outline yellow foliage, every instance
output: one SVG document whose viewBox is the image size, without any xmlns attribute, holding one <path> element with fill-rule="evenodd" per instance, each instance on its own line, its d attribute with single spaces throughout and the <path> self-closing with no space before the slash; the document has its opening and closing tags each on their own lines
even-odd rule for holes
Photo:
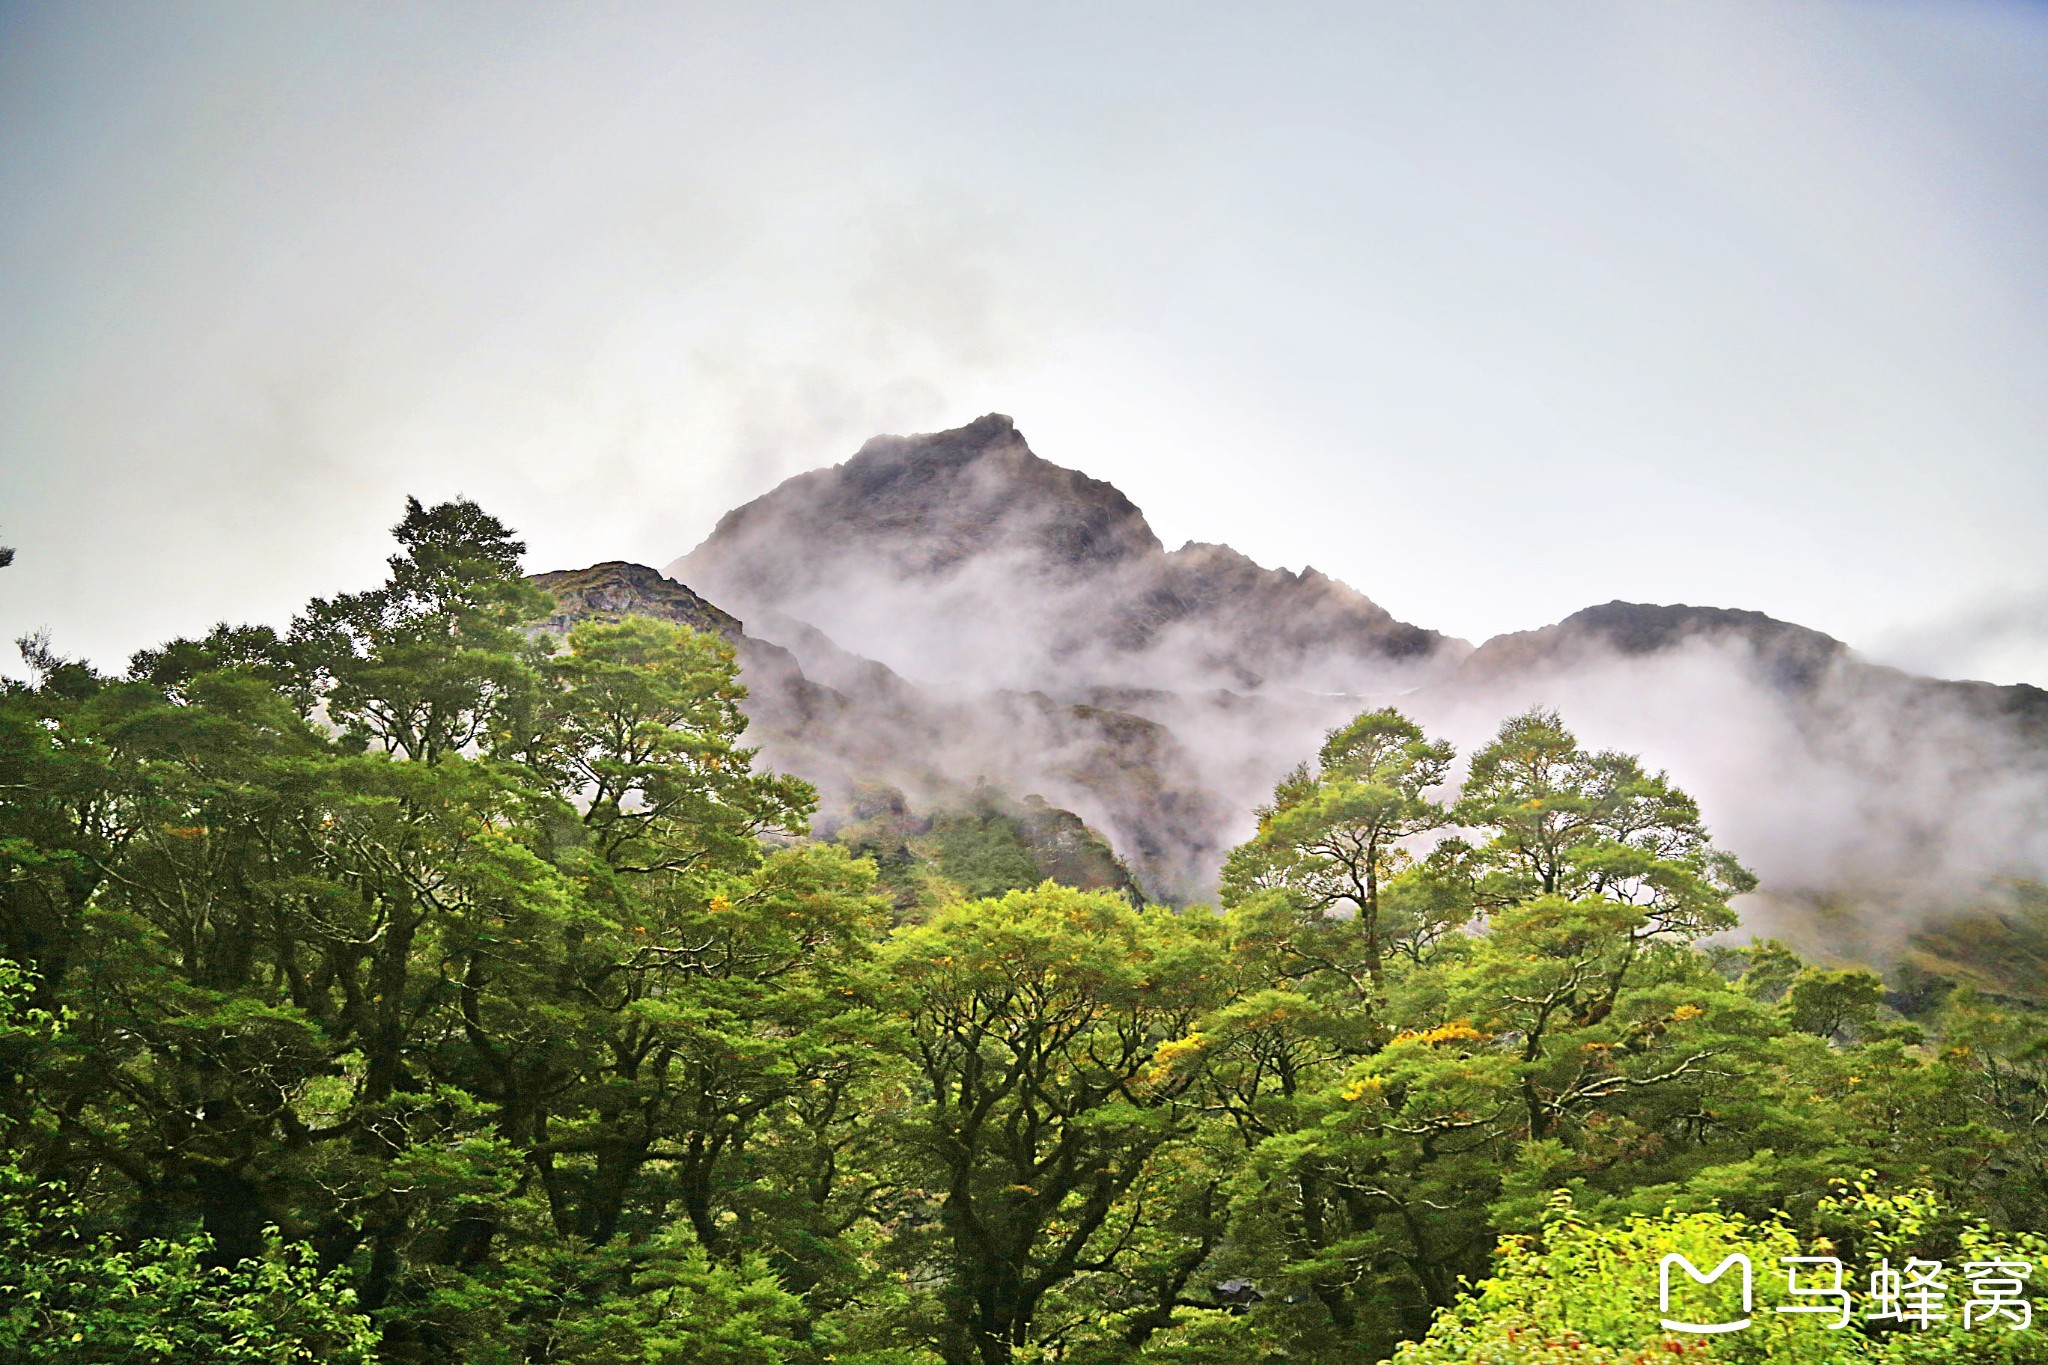
<svg viewBox="0 0 2048 1365">
<path fill-rule="evenodd" d="M 1200 1054 L 1206 1046 L 1206 1035 L 1200 1031 L 1194 1031 L 1185 1037 L 1162 1043 L 1155 1052 L 1153 1066 L 1144 1079 L 1148 1086 L 1158 1086 L 1171 1077 L 1177 1063 L 1183 1058 Z"/>
<path fill-rule="evenodd" d="M 1466 1019 L 1457 1019 L 1427 1030 L 1417 1031 L 1404 1031 L 1396 1035 L 1390 1045 L 1397 1045 L 1405 1043 L 1418 1043 L 1426 1045 L 1462 1041 L 1481 1042 L 1489 1040 L 1493 1036 L 1478 1030 Z"/>
</svg>

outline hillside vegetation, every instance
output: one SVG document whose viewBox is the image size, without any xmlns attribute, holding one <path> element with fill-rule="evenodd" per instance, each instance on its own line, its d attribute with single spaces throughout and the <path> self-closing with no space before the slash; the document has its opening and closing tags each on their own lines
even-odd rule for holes
<svg viewBox="0 0 2048 1365">
<path fill-rule="evenodd" d="M 1634 755 L 1588 750 L 1554 711 L 1508 715 L 1451 788 L 1452 748 L 1391 707 L 1356 715 L 1285 775 L 1224 867 L 1218 908 L 1146 905 L 1109 848 L 1066 813 L 984 791 L 925 816 L 874 790 L 829 839 L 811 836 L 817 793 L 746 746 L 741 673 L 727 633 L 631 614 L 579 620 L 519 574 L 520 543 L 478 507 L 410 505 L 382 586 L 309 604 L 287 632 L 229 627 L 145 653 L 112 678 L 32 644 L 35 679 L 0 692 L 0 1357 L 20 1361 L 576 1362 L 580 1365 L 1237 1365 L 1241 1362 L 2041 1361 L 2048 1337 L 1953 1312 L 1923 1327 L 1759 1313 L 1755 1331 L 1684 1337 L 1659 1327 L 1657 1260 L 1748 1249 L 1767 1278 L 1786 1254 L 1838 1255 L 1856 1285 L 1889 1261 L 2034 1262 L 2048 1242 L 2048 1017 L 1965 982 L 1902 1018 L 1871 971 L 1805 963 L 1778 944 L 1714 945 L 1753 880 L 1688 795 Z"/>
</svg>

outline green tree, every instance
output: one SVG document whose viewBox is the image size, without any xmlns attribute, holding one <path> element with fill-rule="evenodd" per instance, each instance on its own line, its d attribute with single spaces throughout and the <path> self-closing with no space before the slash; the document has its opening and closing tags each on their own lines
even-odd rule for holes
<svg viewBox="0 0 2048 1365">
<path fill-rule="evenodd" d="M 1783 1007 L 1790 1027 L 1828 1039 L 1872 1026 L 1885 997 L 1882 979 L 1874 972 L 1860 969 L 1830 970 L 1808 967 L 1796 975 L 1788 987 Z"/>
<path fill-rule="evenodd" d="M 844 1166 L 861 1108 L 891 1065 L 861 974 L 879 918 L 868 869 L 829 847 L 768 845 L 801 836 L 813 797 L 804 784 L 754 765 L 729 645 L 654 621 L 579 628 L 560 650 L 524 628 L 541 600 L 517 577 L 518 542 L 471 504 L 412 505 L 384 586 L 311 606 L 288 637 L 230 627 L 138 656 L 129 680 L 108 680 L 39 650 L 39 681 L 0 693 L 0 768 L 24 793 L 0 815 L 4 941 L 30 961 L 42 1005 L 70 1009 L 78 1024 L 56 1043 L 0 1042 L 35 1063 L 0 1077 L 26 1168 L 74 1174 L 90 1220 L 134 1248 L 169 1237 L 224 1273 L 279 1257 L 352 1280 L 388 1360 L 507 1359 L 553 1351 L 564 1301 L 595 1313 L 652 1274 L 641 1252 L 680 1216 L 698 1250 L 727 1268 L 761 1263 L 826 1309 L 852 1279 L 843 1234 L 866 1213 L 873 1182 Z"/>
<path fill-rule="evenodd" d="M 947 1272 L 935 1345 L 950 1365 L 1006 1365 L 1031 1343 L 1046 1298 L 1079 1275 L 1115 1275 L 1131 1260 L 1131 1223 L 1145 1216 L 1127 1200 L 1192 1132 L 1187 1079 L 1171 1061 L 1207 1004 L 1215 966 L 1214 934 L 1204 918 L 1135 910 L 1113 893 L 1075 891 L 1050 885 L 944 911 L 926 925 L 900 930 L 882 959 L 930 1100 L 912 1129 L 914 1171 L 936 1196 Z"/>
<path fill-rule="evenodd" d="M 1685 929 L 1695 935 L 1730 927 L 1735 921 L 1725 901 L 1755 887 L 1755 878 L 1733 858 L 1711 846 L 1695 800 L 1673 787 L 1663 773 L 1648 774 L 1634 755 L 1584 750 L 1554 712 L 1537 709 L 1509 719 L 1492 742 L 1475 753 L 1454 814 L 1462 825 L 1491 829 L 1493 835 L 1477 852 L 1478 865 L 1489 874 L 1481 886 L 1488 903 L 1511 903 L 1536 896 L 1601 897 L 1641 906 L 1645 913 L 1645 935 Z"/>
<path fill-rule="evenodd" d="M 1362 804 L 1414 813 L 1386 826 L 1420 855 L 1380 884 L 1379 916 L 1398 906 L 1413 936 L 1410 949 L 1382 957 L 1377 990 L 1346 989 L 1342 962 L 1372 957 L 1362 909 L 1318 922 L 1295 909 L 1316 904 L 1285 877 L 1241 880 L 1229 922 L 1238 960 L 1256 964 L 1245 995 L 1207 1022 L 1210 1087 L 1247 1142 L 1247 1173 L 1239 1182 L 1231 1256 L 1269 1296 L 1237 1329 L 1248 1350 L 1262 1338 L 1299 1359 L 1385 1349 L 1423 1329 L 1485 1265 L 1497 1234 L 1532 1225 L 1547 1187 L 1580 1180 L 1616 1199 L 1752 1150 L 1730 1138 L 1722 1107 L 1744 1108 L 1777 1022 L 1771 1012 L 1735 988 L 1689 945 L 1732 919 L 1726 898 L 1749 883 L 1737 865 L 1709 845 L 1692 801 L 1625 755 L 1587 754 L 1552 715 L 1514 717 L 1475 757 L 1457 817 L 1481 837 L 1444 837 L 1429 851 L 1413 845 L 1447 817 L 1418 793 Z M 1357 732 L 1397 738 L 1414 780 L 1436 782 L 1449 755 L 1398 717 L 1376 712 L 1332 738 L 1325 767 Z M 1343 773 L 1289 776 L 1276 796 L 1274 811 L 1332 810 L 1357 793 L 1357 779 Z M 1274 815 L 1231 866 L 1272 867 Z M 1457 932 L 1483 914 L 1484 934 Z M 1356 834 L 1346 848 L 1376 847 Z"/>
<path fill-rule="evenodd" d="M 80 1232 L 85 1213 L 60 1185 L 35 1182 L 10 1161 L 0 1160 L 0 1351 L 9 1361 L 138 1364 L 202 1359 L 227 1363 L 369 1362 L 375 1334 L 368 1320 L 355 1311 L 353 1290 L 318 1269 L 308 1249 L 267 1239 L 258 1254 L 225 1266 L 216 1264 L 207 1237 L 153 1238 L 127 1248 L 110 1235 Z M 24 1045 L 54 1045 L 65 1032 L 50 1014 L 27 1007 L 28 983 L 17 965 L 0 958 L 0 1043 L 18 1064 Z M 14 1122 L 0 1119 L 0 1151 L 19 1134 Z"/>
<path fill-rule="evenodd" d="M 1356 967 L 1350 953 L 1326 955 L 1304 948 L 1304 965 L 1315 964 L 1348 975 L 1360 968 L 1368 981 L 1353 984 L 1375 993 L 1384 985 L 1383 887 L 1410 860 L 1402 842 L 1448 824 L 1448 810 L 1425 794 L 1443 783 L 1454 753 L 1448 744 L 1428 740 L 1419 726 L 1389 707 L 1363 714 L 1329 734 L 1319 751 L 1315 768 L 1299 767 L 1280 782 L 1271 805 L 1260 809 L 1257 833 L 1225 860 L 1222 900 L 1233 906 L 1261 889 L 1281 891 L 1291 912 L 1315 924 L 1341 913 L 1355 925 Z"/>
</svg>

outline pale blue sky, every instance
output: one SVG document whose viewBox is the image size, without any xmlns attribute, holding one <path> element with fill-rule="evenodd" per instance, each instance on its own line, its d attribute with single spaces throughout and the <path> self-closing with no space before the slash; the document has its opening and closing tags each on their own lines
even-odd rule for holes
<svg viewBox="0 0 2048 1365">
<path fill-rule="evenodd" d="M 1937 671 L 2048 683 L 2048 10 L 2038 5 L 1417 4 L 1355 6 L 0 6 L 0 538 L 21 552 L 0 578 L 0 634 L 39 628 L 103 661 L 220 618 L 282 620 L 306 598 L 373 578 L 405 495 L 471 494 L 526 533 L 537 569 L 624 557 L 661 565 L 692 546 L 724 509 L 881 431 L 930 430 L 1005 410 L 1046 457 L 1119 483 L 1168 540 L 1226 540 L 1266 563 L 1315 564 L 1417 623 L 1478 639 L 1615 597 L 1753 607 L 1833 632 L 1881 656 Z"/>
</svg>

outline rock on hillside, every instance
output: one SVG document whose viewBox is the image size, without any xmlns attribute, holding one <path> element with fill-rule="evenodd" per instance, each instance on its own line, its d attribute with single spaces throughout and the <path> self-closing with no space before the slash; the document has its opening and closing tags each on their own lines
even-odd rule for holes
<svg viewBox="0 0 2048 1365">
<path fill-rule="evenodd" d="M 530 576 L 529 581 L 556 596 L 556 610 L 537 624 L 543 630 L 564 633 L 577 621 L 587 619 L 612 620 L 634 613 L 680 623 L 737 641 L 743 634 L 740 621 L 685 586 L 645 566 L 611 560 L 580 570 L 554 571 Z"/>
<path fill-rule="evenodd" d="M 879 889 L 894 901 L 899 915 L 908 918 L 929 911 L 932 897 L 931 873 L 949 881 L 957 894 L 996 895 L 1049 880 L 1084 889 L 1109 889 L 1142 906 L 1143 890 L 1103 837 L 1070 812 L 1051 806 L 1035 795 L 1018 802 L 984 784 L 923 812 L 914 810 L 901 791 L 883 784 L 865 784 L 853 797 L 847 819 L 831 832 L 854 853 L 874 859 L 881 874 Z"/>
</svg>

